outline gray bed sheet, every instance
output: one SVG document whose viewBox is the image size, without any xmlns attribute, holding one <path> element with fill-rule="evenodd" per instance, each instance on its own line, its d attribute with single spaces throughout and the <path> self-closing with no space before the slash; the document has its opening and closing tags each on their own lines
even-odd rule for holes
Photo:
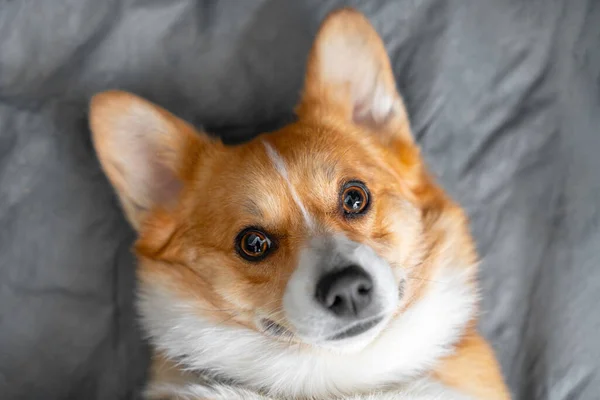
<svg viewBox="0 0 600 400">
<path fill-rule="evenodd" d="M 0 399 L 136 399 L 146 376 L 147 351 L 136 324 L 133 307 L 134 265 L 130 249 L 133 237 L 93 153 L 86 118 L 86 104 L 93 93 L 110 88 L 126 89 L 149 98 L 185 118 L 233 142 L 276 127 L 288 119 L 300 89 L 305 59 L 317 26 L 328 11 L 341 5 L 354 5 L 368 15 L 385 40 L 418 139 L 431 166 L 446 189 L 467 208 L 482 258 L 483 333 L 492 341 L 515 399 L 600 399 L 600 2 L 592 0 L 394 0 L 372 1 L 268 0 L 221 1 L 163 0 L 0 0 Z"/>
</svg>

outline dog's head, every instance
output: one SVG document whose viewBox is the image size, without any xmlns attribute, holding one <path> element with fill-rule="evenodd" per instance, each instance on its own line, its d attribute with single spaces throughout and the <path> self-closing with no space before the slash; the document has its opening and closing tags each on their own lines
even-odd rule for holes
<svg viewBox="0 0 600 400">
<path fill-rule="evenodd" d="M 451 256 L 472 266 L 473 251 L 460 209 L 454 206 L 428 177 L 410 131 L 408 119 L 382 41 L 364 17 L 347 9 L 329 16 L 320 30 L 309 58 L 304 90 L 297 109 L 298 120 L 275 133 L 262 135 L 243 145 L 227 146 L 194 129 L 166 111 L 135 96 L 120 92 L 106 92 L 95 97 L 90 110 L 94 142 L 101 163 L 118 194 L 127 216 L 140 235 L 136 247 L 142 292 L 156 300 L 145 302 L 143 312 L 151 331 L 175 341 L 193 337 L 194 317 L 204 322 L 196 326 L 231 327 L 247 337 L 258 335 L 271 342 L 340 354 L 364 351 L 426 291 L 446 255 L 449 240 L 457 245 Z M 158 338 L 156 343 L 168 353 L 170 345 Z"/>
</svg>

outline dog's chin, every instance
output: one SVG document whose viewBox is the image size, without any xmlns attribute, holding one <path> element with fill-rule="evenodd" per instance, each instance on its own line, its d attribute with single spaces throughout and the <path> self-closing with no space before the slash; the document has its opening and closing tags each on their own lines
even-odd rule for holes
<svg viewBox="0 0 600 400">
<path fill-rule="evenodd" d="M 282 341 L 289 343 L 299 343 L 321 349 L 333 351 L 340 353 L 349 353 L 358 352 L 367 347 L 374 341 L 385 328 L 391 319 L 391 312 L 390 315 L 380 315 L 350 324 L 341 329 L 317 337 L 303 336 L 294 333 L 292 329 L 274 321 L 266 318 L 259 319 L 258 325 L 263 334 L 275 340 Z"/>
<path fill-rule="evenodd" d="M 321 337 L 315 339 L 311 338 L 304 338 L 304 341 L 320 348 L 340 353 L 352 353 L 359 352 L 373 343 L 389 323 L 391 316 L 385 315 L 381 315 L 354 323 L 342 329 Z"/>
</svg>

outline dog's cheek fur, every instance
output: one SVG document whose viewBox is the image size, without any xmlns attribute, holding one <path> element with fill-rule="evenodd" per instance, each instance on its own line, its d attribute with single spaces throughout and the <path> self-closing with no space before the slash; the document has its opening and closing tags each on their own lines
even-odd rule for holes
<svg viewBox="0 0 600 400">
<path fill-rule="evenodd" d="M 148 287 L 152 290 L 164 290 L 177 295 L 178 301 L 196 309 L 195 314 L 205 319 L 212 320 L 214 324 L 223 324 L 230 325 L 241 324 L 251 329 L 255 329 L 254 320 L 257 315 L 273 315 L 281 306 L 282 290 L 278 282 L 265 277 L 257 278 L 256 274 L 250 278 L 237 268 L 236 262 L 222 256 L 205 257 L 198 260 L 198 264 L 187 265 L 167 263 L 155 260 L 141 259 L 138 271 L 142 289 Z"/>
<path fill-rule="evenodd" d="M 420 209 L 407 201 L 394 196 L 388 196 L 380 200 L 377 206 L 376 227 L 372 235 L 374 244 L 372 245 L 380 255 L 384 257 L 395 270 L 402 269 L 403 276 L 422 261 L 424 235 Z"/>
<path fill-rule="evenodd" d="M 196 236 L 187 231 L 182 237 L 169 240 L 164 245 L 158 238 L 146 233 L 136 247 L 139 262 L 138 273 L 143 287 L 162 287 L 169 292 L 176 293 L 181 302 L 197 308 L 197 314 L 218 324 L 234 325 L 239 323 L 251 329 L 257 329 L 254 323 L 257 316 L 268 317 L 278 321 L 282 316 L 280 311 L 285 285 L 292 271 L 296 256 L 293 245 L 280 243 L 281 248 L 267 260 L 255 264 L 244 260 L 236 254 L 231 240 L 230 248 L 224 245 L 222 249 L 202 246 Z M 148 247 L 153 243 L 161 243 L 156 250 Z M 175 236 L 181 234 L 176 231 Z"/>
</svg>

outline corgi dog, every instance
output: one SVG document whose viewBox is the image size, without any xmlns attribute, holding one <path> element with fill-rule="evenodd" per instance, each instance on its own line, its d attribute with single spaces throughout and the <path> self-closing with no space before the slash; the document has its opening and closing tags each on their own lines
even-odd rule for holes
<svg viewBox="0 0 600 400">
<path fill-rule="evenodd" d="M 303 91 L 296 109 L 297 120 L 274 133 L 263 134 L 244 144 L 229 146 L 133 94 L 113 90 L 95 95 L 90 104 L 90 122 L 94 145 L 103 170 L 114 187 L 127 218 L 138 234 L 135 250 L 138 260 L 139 312 L 155 356 L 146 395 L 148 399 L 372 399 L 479 399 L 504 400 L 510 397 L 491 348 L 477 331 L 478 295 L 476 278 L 477 256 L 464 211 L 447 196 L 428 173 L 411 133 L 409 121 L 382 40 L 362 13 L 343 8 L 330 14 L 321 26 L 309 56 Z"/>
</svg>

